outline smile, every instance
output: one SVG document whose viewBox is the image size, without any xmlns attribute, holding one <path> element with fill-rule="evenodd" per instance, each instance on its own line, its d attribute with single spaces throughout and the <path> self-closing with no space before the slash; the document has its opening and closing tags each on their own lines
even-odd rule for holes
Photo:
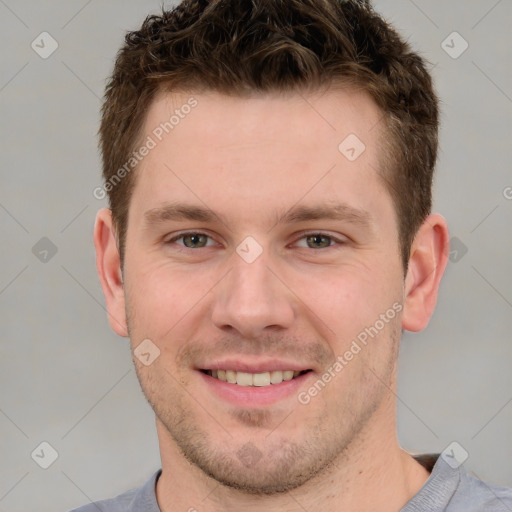
<svg viewBox="0 0 512 512">
<path fill-rule="evenodd" d="M 209 376 L 222 381 L 247 387 L 264 387 L 279 384 L 285 381 L 289 381 L 312 370 L 295 371 L 293 370 L 281 370 L 257 373 L 249 373 L 240 371 L 226 370 L 200 370 L 204 373 Z"/>
</svg>

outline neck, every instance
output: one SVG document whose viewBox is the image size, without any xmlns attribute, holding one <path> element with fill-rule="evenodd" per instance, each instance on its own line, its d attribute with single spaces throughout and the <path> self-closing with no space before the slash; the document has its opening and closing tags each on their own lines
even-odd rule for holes
<svg viewBox="0 0 512 512">
<path fill-rule="evenodd" d="M 298 488 L 286 493 L 267 496 L 255 496 L 227 487 L 206 475 L 198 468 L 186 460 L 163 425 L 157 419 L 157 428 L 161 447 L 162 473 L 157 484 L 157 499 L 162 512 L 170 512 L 176 510 L 200 510 L 204 512 L 236 511 L 240 510 L 274 512 L 285 510 L 292 512 L 314 511 L 333 512 L 343 510 L 378 510 L 382 512 L 397 512 L 418 492 L 429 476 L 429 472 L 399 446 L 396 436 L 396 426 L 393 411 L 383 410 L 377 412 L 358 437 L 338 458 L 332 466 Z M 385 409 L 393 408 L 392 404 L 383 404 Z"/>
</svg>

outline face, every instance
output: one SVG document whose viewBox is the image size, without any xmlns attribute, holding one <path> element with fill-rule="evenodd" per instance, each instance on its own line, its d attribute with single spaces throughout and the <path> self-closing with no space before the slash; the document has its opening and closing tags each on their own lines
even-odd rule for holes
<svg viewBox="0 0 512 512">
<path fill-rule="evenodd" d="M 146 340 L 146 364 L 133 357 L 142 388 L 156 414 L 162 453 L 176 446 L 190 462 L 221 483 L 249 492 L 270 494 L 295 488 L 347 457 L 363 436 L 374 437 L 394 413 L 387 386 L 393 386 L 404 284 L 393 203 L 379 174 L 380 111 L 365 94 L 342 91 L 329 91 L 315 94 L 263 95 L 241 100 L 214 93 L 161 95 L 148 111 L 143 139 L 156 142 L 140 163 L 130 205 L 123 276 L 128 327 L 133 350 Z M 179 118 L 166 133 L 161 124 L 170 119 L 177 109 Z"/>
</svg>

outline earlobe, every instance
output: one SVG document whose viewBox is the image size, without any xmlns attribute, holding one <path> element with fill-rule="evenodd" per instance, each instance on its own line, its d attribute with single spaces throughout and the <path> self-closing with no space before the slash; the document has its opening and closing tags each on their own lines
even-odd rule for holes
<svg viewBox="0 0 512 512">
<path fill-rule="evenodd" d="M 449 235 L 446 221 L 441 215 L 433 214 L 428 216 L 419 229 L 413 241 L 404 288 L 404 309 L 402 317 L 402 328 L 411 331 L 420 331 L 426 327 L 433 313 L 437 299 L 439 285 L 447 264 L 449 252 Z"/>
<path fill-rule="evenodd" d="M 109 321 L 112 329 L 119 335 L 124 337 L 128 336 L 125 308 L 125 295 L 120 263 L 120 257 L 118 249 L 112 217 L 111 210 L 107 209 L 101 209 L 97 215 L 94 230 L 94 242 L 96 250 L 96 264 L 100 280 L 105 297 Z"/>
</svg>

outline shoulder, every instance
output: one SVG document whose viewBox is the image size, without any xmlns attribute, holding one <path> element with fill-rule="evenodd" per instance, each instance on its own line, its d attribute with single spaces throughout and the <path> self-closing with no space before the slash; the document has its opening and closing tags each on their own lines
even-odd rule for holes
<svg viewBox="0 0 512 512">
<path fill-rule="evenodd" d="M 160 512 L 156 499 L 156 482 L 162 470 L 155 473 L 142 487 L 130 490 L 114 498 L 103 500 L 88 504 L 72 510 L 71 512 L 138 512 L 143 509 L 146 512 Z"/>
<path fill-rule="evenodd" d="M 448 512 L 506 512 L 512 510 L 512 488 L 504 487 L 488 483 L 473 477 L 464 471 L 461 471 L 459 485 L 449 504 Z"/>
<path fill-rule="evenodd" d="M 400 512 L 423 512 L 427 510 L 431 512 L 508 512 L 512 511 L 512 489 L 487 483 L 469 475 L 463 465 L 454 460 L 452 455 L 448 455 L 444 454 L 429 454 L 413 457 L 431 473 L 428 479 L 420 490 L 406 505 Z"/>
<path fill-rule="evenodd" d="M 133 499 L 138 490 L 131 490 L 114 498 L 103 500 L 88 504 L 72 510 L 71 512 L 126 512 L 131 510 Z"/>
</svg>

